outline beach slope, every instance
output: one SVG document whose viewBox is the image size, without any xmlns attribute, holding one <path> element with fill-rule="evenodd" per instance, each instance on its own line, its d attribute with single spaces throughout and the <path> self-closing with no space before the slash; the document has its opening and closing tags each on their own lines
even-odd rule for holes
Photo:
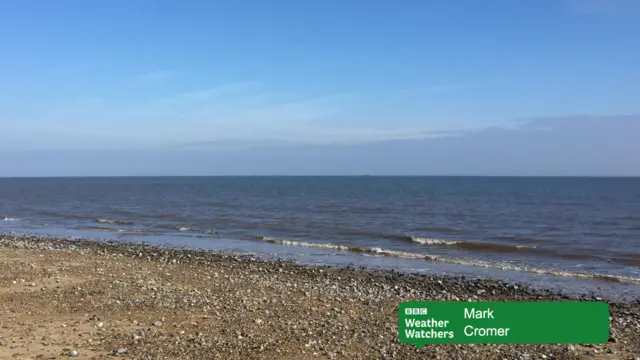
<svg viewBox="0 0 640 360">
<path fill-rule="evenodd" d="M 613 335 L 608 344 L 591 346 L 571 345 L 455 345 L 426 346 L 421 350 L 397 341 L 397 308 L 401 301 L 418 300 L 433 301 L 544 300 L 569 300 L 569 296 L 532 290 L 524 286 L 489 280 L 471 280 L 447 277 L 403 275 L 391 272 L 305 267 L 289 263 L 205 252 L 167 249 L 147 246 L 0 235 L 0 359 L 57 359 L 72 356 L 81 359 L 125 358 L 132 359 L 381 359 L 634 359 L 640 356 L 640 302 L 628 304 L 611 303 Z"/>
</svg>

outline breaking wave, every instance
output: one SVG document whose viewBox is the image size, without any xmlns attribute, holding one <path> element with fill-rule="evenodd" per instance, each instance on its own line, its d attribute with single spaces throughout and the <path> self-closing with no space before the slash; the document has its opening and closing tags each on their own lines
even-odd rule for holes
<svg viewBox="0 0 640 360">
<path fill-rule="evenodd" d="M 415 243 L 426 245 L 437 245 L 454 246 L 460 248 L 471 250 L 484 251 L 516 252 L 536 251 L 536 246 L 520 245 L 515 245 L 492 243 L 448 240 L 418 237 L 410 237 L 410 240 Z"/>
<path fill-rule="evenodd" d="M 96 221 L 98 223 L 110 224 L 125 225 L 133 225 L 133 222 L 129 221 L 119 220 L 115 220 L 98 218 Z"/>
<path fill-rule="evenodd" d="M 4 219 L 3 220 L 8 222 L 11 221 L 18 221 L 22 220 L 18 218 L 4 217 Z"/>
<path fill-rule="evenodd" d="M 99 231 L 110 232 L 123 232 L 124 230 L 122 229 L 105 227 L 97 226 L 77 226 L 72 229 L 81 230 Z"/>
<path fill-rule="evenodd" d="M 330 243 L 320 243 L 290 240 L 274 238 L 270 237 L 258 236 L 258 240 L 280 245 L 327 249 L 383 256 L 388 256 L 409 259 L 413 259 L 446 263 L 460 265 L 508 271 L 536 273 L 537 274 L 586 279 L 594 279 L 614 282 L 640 284 L 640 278 L 629 276 L 622 276 L 603 274 L 593 274 L 551 269 L 536 268 L 524 266 L 520 266 L 502 262 L 496 262 L 473 259 L 466 259 L 450 257 L 432 255 L 424 253 L 418 253 L 392 250 L 375 247 L 369 248 L 364 247 L 348 246 Z"/>
<path fill-rule="evenodd" d="M 455 245 L 460 243 L 460 241 L 450 240 L 445 240 L 432 238 L 414 237 L 409 237 L 409 239 L 413 242 L 420 244 L 429 245 Z"/>
</svg>

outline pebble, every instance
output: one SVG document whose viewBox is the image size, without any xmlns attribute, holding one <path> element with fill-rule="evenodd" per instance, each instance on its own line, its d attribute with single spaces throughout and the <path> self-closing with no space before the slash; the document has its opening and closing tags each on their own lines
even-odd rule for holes
<svg viewBox="0 0 640 360">
<path fill-rule="evenodd" d="M 70 356 L 68 357 L 76 357 L 78 356 L 78 352 L 75 350 L 71 350 L 73 351 L 70 351 L 68 355 Z"/>
<path fill-rule="evenodd" d="M 300 343 L 305 358 L 313 354 L 324 358 L 347 357 L 342 349 L 350 349 L 355 342 L 363 345 L 358 354 L 349 352 L 350 358 L 387 358 L 480 359 L 484 358 L 532 360 L 562 358 L 562 355 L 553 355 L 552 350 L 560 347 L 522 345 L 487 347 L 482 346 L 428 347 L 417 351 L 394 343 L 393 310 L 384 303 L 415 299 L 444 301 L 459 300 L 479 301 L 509 298 L 555 301 L 568 299 L 551 293 L 537 294 L 525 285 L 511 285 L 495 280 L 471 280 L 460 277 L 441 277 L 433 275 L 414 277 L 398 273 L 377 271 L 376 275 L 354 274 L 355 268 L 326 270 L 301 267 L 283 262 L 270 262 L 229 255 L 207 255 L 195 251 L 190 254 L 170 250 L 135 248 L 131 251 L 110 244 L 86 251 L 91 254 L 97 251 L 107 259 L 137 256 L 159 261 L 160 266 L 171 266 L 176 290 L 167 284 L 165 269 L 150 275 L 132 275 L 119 270 L 108 270 L 100 274 L 119 286 L 110 290 L 109 304 L 138 305 L 152 310 L 158 307 L 157 320 L 146 319 L 136 312 L 127 312 L 125 323 L 137 325 L 133 317 L 140 316 L 141 322 L 134 334 L 128 333 L 126 342 L 100 331 L 92 344 L 110 344 L 114 356 L 129 354 L 124 345 L 135 347 L 135 352 L 157 358 L 168 349 L 176 350 L 176 358 L 201 358 L 215 347 L 220 347 L 220 355 L 235 358 L 244 355 L 251 357 L 253 351 L 263 352 L 263 358 L 278 358 L 290 337 Z M 611 333 L 610 344 L 600 352 L 616 349 L 616 354 L 628 354 L 631 346 L 628 329 L 639 327 L 636 307 L 612 307 L 612 325 L 619 333 Z M 182 279 L 182 265 L 169 265 L 173 258 L 179 259 L 178 264 L 187 264 L 195 260 L 197 264 L 213 264 L 214 269 L 195 266 L 191 268 L 204 278 L 219 277 L 215 284 L 219 288 L 193 287 Z M 232 326 L 221 333 L 211 332 L 210 321 L 196 322 L 188 320 L 194 313 L 203 313 Z M 90 295 L 95 289 L 87 284 L 87 289 L 73 288 L 77 295 L 88 301 L 80 306 L 81 311 L 92 311 L 101 299 Z M 383 310 L 385 315 L 372 314 L 370 323 L 364 328 L 348 327 L 339 314 L 346 314 L 345 318 L 367 317 L 378 309 Z M 148 299 L 122 290 L 132 289 L 137 280 L 144 286 L 144 291 L 157 290 Z M 577 353 L 573 345 L 564 345 L 565 356 L 585 356 L 586 351 Z M 67 249 L 71 245 L 62 242 L 51 245 L 53 249 Z M 275 324 L 277 328 L 261 331 L 255 329 L 264 324 Z M 148 262 L 130 267 L 133 272 L 148 267 Z M 168 332 L 145 328 L 145 322 L 152 328 L 166 325 Z M 291 313 L 288 309 L 303 304 L 301 313 Z M 188 309 L 185 323 L 173 316 L 184 316 L 183 309 Z M 98 318 L 90 322 L 99 328 L 105 326 Z M 0 248 L 8 242 L 0 235 Z M 77 330 L 76 324 L 69 323 L 69 329 Z M 640 356 L 628 357 L 624 359 L 640 360 Z M 207 333 L 194 335 L 194 329 Z M 232 281 L 237 284 L 248 283 L 252 286 L 233 285 Z M 77 334 L 67 329 L 65 333 Z"/>
</svg>

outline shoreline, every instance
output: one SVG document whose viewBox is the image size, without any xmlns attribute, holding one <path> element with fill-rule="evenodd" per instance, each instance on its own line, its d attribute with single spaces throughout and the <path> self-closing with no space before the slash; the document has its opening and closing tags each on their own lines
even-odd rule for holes
<svg viewBox="0 0 640 360">
<path fill-rule="evenodd" d="M 465 277 L 471 279 L 495 279 L 510 283 L 523 284 L 539 290 L 548 290 L 579 297 L 586 294 L 618 302 L 628 302 L 640 297 L 640 278 L 635 275 L 608 273 L 604 271 L 582 272 L 564 267 L 513 264 L 507 261 L 474 257 L 454 256 L 431 253 L 409 252 L 398 249 L 337 244 L 326 242 L 311 242 L 260 236 L 255 236 L 246 238 L 216 237 L 214 242 L 200 242 L 200 235 L 168 234 L 159 234 L 149 237 L 114 230 L 107 236 L 97 231 L 79 231 L 76 227 L 71 231 L 65 228 L 43 231 L 36 230 L 28 231 L 0 231 L 0 235 L 5 234 L 12 236 L 75 240 L 86 240 L 136 246 L 143 244 L 184 250 L 209 251 L 228 254 L 250 254 L 269 261 L 280 260 L 291 261 L 304 266 L 320 266 L 341 268 L 352 267 L 369 270 L 397 271 L 412 274 L 431 274 L 439 276 Z M 119 221 L 98 219 L 102 221 Z"/>
<path fill-rule="evenodd" d="M 359 359 L 379 358 L 502 359 L 576 359 L 596 357 L 606 359 L 634 359 L 640 356 L 640 299 L 630 302 L 604 300 L 610 305 L 612 334 L 609 344 L 588 346 L 571 345 L 428 345 L 420 350 L 397 341 L 397 305 L 403 301 L 592 301 L 603 300 L 590 295 L 574 296 L 498 280 L 423 274 L 407 274 L 398 271 L 296 264 L 287 260 L 263 260 L 250 255 L 239 255 L 129 243 L 0 234 L 0 307 L 4 318 L 17 319 L 0 329 L 0 357 L 27 356 L 29 352 L 53 359 L 77 350 L 80 358 L 107 358 L 114 350 L 122 358 L 212 359 L 259 358 L 305 359 L 330 358 Z M 50 334 L 31 339 L 25 330 L 34 327 L 47 329 Z M 77 334 L 65 327 L 52 325 L 65 320 L 76 325 Z"/>
</svg>

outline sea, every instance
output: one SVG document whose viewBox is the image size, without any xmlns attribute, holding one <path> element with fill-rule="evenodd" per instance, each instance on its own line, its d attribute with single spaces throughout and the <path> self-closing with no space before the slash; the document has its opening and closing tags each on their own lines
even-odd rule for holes
<svg viewBox="0 0 640 360">
<path fill-rule="evenodd" d="M 344 177 L 249 176 L 245 177 L 124 177 L 100 178 L 0 178 L 0 233 L 6 233 L 145 243 L 183 248 L 196 248 L 228 253 L 249 254 L 268 259 L 279 258 L 310 265 L 353 266 L 413 273 L 495 278 L 575 294 L 589 294 L 619 299 L 640 299 L 640 178 L 518 177 L 430 177 L 354 176 Z"/>
</svg>

